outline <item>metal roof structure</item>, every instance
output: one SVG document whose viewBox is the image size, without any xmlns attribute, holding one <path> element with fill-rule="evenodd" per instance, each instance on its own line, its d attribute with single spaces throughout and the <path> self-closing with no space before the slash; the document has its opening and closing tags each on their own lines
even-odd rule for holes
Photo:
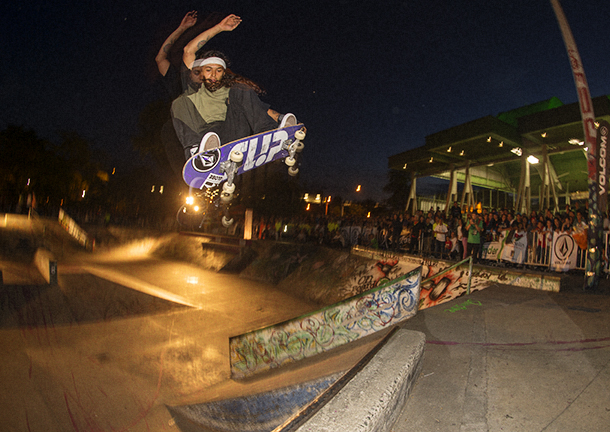
<svg viewBox="0 0 610 432">
<path fill-rule="evenodd" d="M 457 182 L 467 182 L 467 173 L 472 186 L 515 193 L 519 190 L 524 178 L 524 161 L 530 155 L 548 163 L 531 164 L 531 176 L 528 169 L 528 187 L 535 192 L 550 184 L 559 195 L 587 191 L 587 166 L 583 127 L 578 103 L 564 105 L 556 97 L 551 99 L 494 116 L 488 116 L 427 136 L 424 146 L 391 156 L 388 161 L 388 168 L 410 172 L 414 178 L 433 176 L 451 180 L 452 172 L 456 173 Z M 593 99 L 594 112 L 597 119 L 610 121 L 610 97 L 602 96 Z M 547 175 L 546 184 L 543 177 L 546 171 Z"/>
</svg>

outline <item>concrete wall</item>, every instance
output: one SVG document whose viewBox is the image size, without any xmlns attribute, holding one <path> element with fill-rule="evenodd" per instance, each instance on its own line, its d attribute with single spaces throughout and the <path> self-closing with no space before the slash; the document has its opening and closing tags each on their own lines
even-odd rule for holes
<svg viewBox="0 0 610 432">
<path fill-rule="evenodd" d="M 426 336 L 422 333 L 401 329 L 394 335 L 356 376 L 328 402 L 302 425 L 295 432 L 324 432 L 347 431 L 354 432 L 391 431 L 421 371 Z"/>
<path fill-rule="evenodd" d="M 420 288 L 421 269 L 417 268 L 408 274 L 390 283 L 378 287 L 345 301 L 306 315 L 275 325 L 230 338 L 230 352 L 231 374 L 233 378 L 242 378 L 325 352 L 342 345 L 349 343 L 406 320 L 416 314 Z"/>
<path fill-rule="evenodd" d="M 430 259 L 423 259 L 403 254 L 390 253 L 359 248 L 355 248 L 352 253 L 361 256 L 382 261 L 392 260 L 403 266 L 418 264 L 422 266 L 422 282 L 419 309 L 423 309 L 447 302 L 466 294 L 468 290 L 469 267 L 467 263 L 441 275 L 442 271 L 456 264 L 455 262 Z M 482 290 L 495 283 L 505 284 L 534 289 L 558 292 L 560 288 L 560 277 L 556 275 L 522 271 L 512 268 L 483 266 L 473 265 L 472 276 L 470 282 L 470 291 Z"/>
</svg>

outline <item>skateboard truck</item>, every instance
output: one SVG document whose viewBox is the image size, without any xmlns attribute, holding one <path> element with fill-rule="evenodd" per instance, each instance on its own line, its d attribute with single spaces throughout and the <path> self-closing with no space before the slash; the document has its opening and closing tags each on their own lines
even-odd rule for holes
<svg viewBox="0 0 610 432">
<path fill-rule="evenodd" d="M 229 156 L 229 159 L 225 161 L 220 163 L 220 172 L 227 174 L 227 179 L 225 183 L 223 183 L 222 190 L 221 200 L 225 203 L 229 202 L 232 200 L 235 189 L 234 179 L 239 165 L 243 160 L 243 152 L 236 150 L 232 150 Z"/>
<path fill-rule="evenodd" d="M 289 155 L 285 160 L 286 165 L 289 167 L 288 172 L 290 176 L 296 176 L 299 171 L 298 167 L 295 167 L 296 161 L 295 154 L 303 150 L 304 145 L 302 141 L 306 135 L 306 130 L 304 126 L 303 128 L 294 133 L 295 139 L 288 139 L 282 143 L 282 149 L 288 151 Z"/>
</svg>

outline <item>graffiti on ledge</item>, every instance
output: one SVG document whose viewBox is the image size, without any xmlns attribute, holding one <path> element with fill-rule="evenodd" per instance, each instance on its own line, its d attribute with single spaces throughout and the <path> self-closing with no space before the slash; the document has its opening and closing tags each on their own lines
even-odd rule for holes
<svg viewBox="0 0 610 432">
<path fill-rule="evenodd" d="M 405 276 L 337 304 L 325 308 L 319 311 L 279 324 L 230 338 L 230 352 L 231 374 L 233 378 L 240 378 L 313 356 L 372 334 L 389 326 L 402 322 L 416 314 L 420 290 L 421 268 L 417 268 Z"/>
</svg>

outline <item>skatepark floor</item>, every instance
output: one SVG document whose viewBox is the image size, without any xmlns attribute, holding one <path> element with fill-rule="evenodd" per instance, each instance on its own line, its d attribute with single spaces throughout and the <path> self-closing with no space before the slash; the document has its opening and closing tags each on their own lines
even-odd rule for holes
<svg viewBox="0 0 610 432">
<path fill-rule="evenodd" d="M 56 322 L 48 321 L 47 310 L 35 315 L 4 316 L 0 336 L 3 343 L 0 421 L 8 431 L 119 430 L 178 430 L 163 404 L 186 403 L 240 392 L 240 388 L 227 380 L 227 336 L 270 323 L 313 309 L 317 306 L 230 275 L 210 275 L 189 265 L 155 261 L 134 261 L 128 264 L 99 261 L 94 264 L 98 272 L 121 274 L 121 280 L 104 281 L 81 268 L 82 262 L 60 262 L 59 271 L 64 288 L 77 289 L 86 280 L 86 289 L 120 293 L 119 283 L 158 284 L 192 290 L 171 293 L 192 300 L 195 308 L 181 306 L 177 308 L 144 301 L 143 297 L 130 297 L 128 308 L 157 306 L 162 313 L 129 314 L 121 319 L 107 319 L 108 309 L 100 311 L 104 318 L 80 319 L 50 291 L 40 290 L 40 299 L 57 301 Z M 582 291 L 582 274 L 563 275 L 562 292 L 555 293 L 495 284 L 487 288 L 419 312 L 401 327 L 426 334 L 426 343 L 422 371 L 392 431 L 610 431 L 610 281 L 603 279 L 597 292 Z M 42 283 L 21 259 L 2 262 L 6 284 Z M 194 278 L 210 281 L 202 292 L 192 292 Z M 36 313 L 42 304 L 36 297 L 28 311 Z M 263 381 L 252 380 L 250 391 L 265 387 Z M 109 300 L 125 300 L 119 293 Z M 283 380 L 278 374 L 272 380 Z M 234 294 L 226 291 L 233 286 Z"/>
<path fill-rule="evenodd" d="M 602 280 L 598 293 L 582 292 L 583 276 L 568 276 L 569 283 L 564 291 L 557 293 L 500 285 L 496 285 L 438 306 L 420 311 L 401 327 L 422 332 L 427 336 L 422 372 L 398 420 L 392 432 L 432 431 L 610 431 L 610 301 L 608 280 Z"/>
</svg>

